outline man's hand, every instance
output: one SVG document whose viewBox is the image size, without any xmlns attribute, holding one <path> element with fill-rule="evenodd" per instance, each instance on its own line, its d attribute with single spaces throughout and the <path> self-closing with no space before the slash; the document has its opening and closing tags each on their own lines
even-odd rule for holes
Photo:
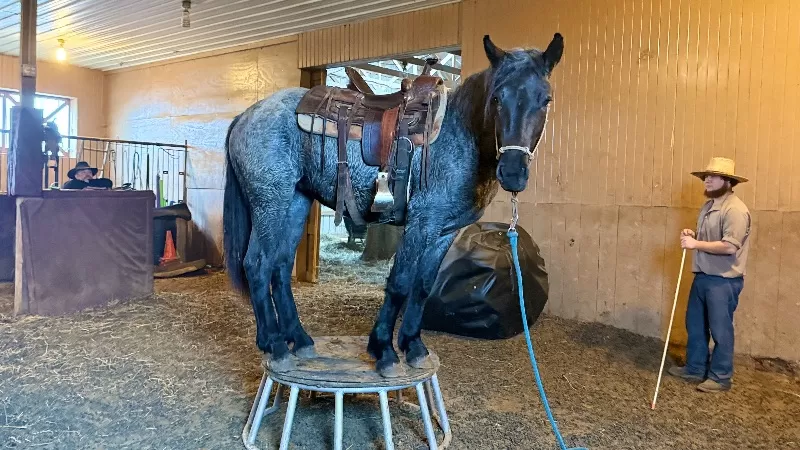
<svg viewBox="0 0 800 450">
<path fill-rule="evenodd" d="M 698 241 L 693 238 L 692 236 L 686 235 L 682 235 L 681 240 L 681 247 L 685 249 L 689 249 L 692 250 L 697 248 Z"/>
<path fill-rule="evenodd" d="M 693 230 L 689 229 L 683 229 L 681 232 L 681 237 L 686 236 L 692 237 L 693 238 L 695 237 L 695 233 Z"/>
<path fill-rule="evenodd" d="M 685 249 L 702 251 L 703 252 L 719 255 L 732 255 L 736 253 L 738 249 L 732 243 L 725 241 L 699 241 L 689 236 L 681 236 L 681 247 Z"/>
</svg>

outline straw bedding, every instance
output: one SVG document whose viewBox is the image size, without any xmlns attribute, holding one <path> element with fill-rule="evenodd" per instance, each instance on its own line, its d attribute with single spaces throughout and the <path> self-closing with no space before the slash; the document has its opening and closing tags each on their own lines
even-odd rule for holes
<svg viewBox="0 0 800 450">
<path fill-rule="evenodd" d="M 63 318 L 11 317 L 12 285 L 0 285 L 0 445 L 4 448 L 242 448 L 240 438 L 260 377 L 260 356 L 253 343 L 254 327 L 250 303 L 229 291 L 224 273 L 213 271 L 203 275 L 159 280 L 153 296 Z M 699 393 L 690 385 L 665 376 L 656 412 L 649 409 L 661 353 L 661 343 L 602 325 L 578 323 L 545 315 L 532 330 L 533 341 L 549 400 L 567 444 L 599 449 L 679 449 L 800 448 L 800 384 L 796 367 L 785 363 L 739 358 L 734 391 L 720 396 Z M 454 433 L 451 449 L 556 449 L 534 382 L 523 336 L 503 341 L 477 341 L 424 331 L 426 342 L 442 358 L 440 380 Z M 323 241 L 320 284 L 297 284 L 294 290 L 301 318 L 312 335 L 362 335 L 368 333 L 383 297 L 382 287 L 390 265 L 360 263 L 357 253 L 335 239 Z M 290 448 L 315 450 L 331 446 L 334 404 L 329 397 L 301 398 Z M 345 449 L 382 448 L 380 412 L 375 397 L 346 398 L 345 413 Z M 413 410 L 392 409 L 396 449 L 414 449 L 424 446 L 424 432 Z M 264 423 L 259 440 L 271 438 L 276 449 L 283 417 L 282 411 Z"/>
</svg>

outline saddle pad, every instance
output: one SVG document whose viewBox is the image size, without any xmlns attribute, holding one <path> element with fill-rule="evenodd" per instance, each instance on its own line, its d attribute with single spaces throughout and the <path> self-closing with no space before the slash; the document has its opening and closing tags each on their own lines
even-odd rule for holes
<svg viewBox="0 0 800 450">
<path fill-rule="evenodd" d="M 297 121 L 299 126 L 303 131 L 319 135 L 323 133 L 322 127 L 324 122 L 323 117 L 315 114 L 297 114 Z M 362 140 L 363 131 L 361 125 L 351 124 L 348 135 L 348 140 Z M 332 137 L 338 137 L 338 127 L 336 122 L 328 119 L 325 129 L 325 135 Z"/>
</svg>

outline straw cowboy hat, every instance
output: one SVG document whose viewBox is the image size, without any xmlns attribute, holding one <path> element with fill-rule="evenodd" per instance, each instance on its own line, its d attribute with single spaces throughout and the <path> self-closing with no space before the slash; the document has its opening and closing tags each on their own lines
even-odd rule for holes
<svg viewBox="0 0 800 450">
<path fill-rule="evenodd" d="M 691 172 L 691 174 L 701 179 L 707 175 L 716 175 L 730 178 L 739 182 L 747 182 L 748 178 L 735 174 L 735 163 L 732 159 L 721 157 L 712 157 L 705 169 L 706 170 Z"/>
<path fill-rule="evenodd" d="M 98 169 L 94 167 L 91 167 L 88 163 L 84 161 L 79 161 L 81 162 L 77 162 L 76 166 L 68 171 L 67 175 L 70 179 L 74 179 L 75 173 L 81 170 L 85 170 L 87 169 L 92 171 L 94 177 L 97 173 Z"/>
</svg>

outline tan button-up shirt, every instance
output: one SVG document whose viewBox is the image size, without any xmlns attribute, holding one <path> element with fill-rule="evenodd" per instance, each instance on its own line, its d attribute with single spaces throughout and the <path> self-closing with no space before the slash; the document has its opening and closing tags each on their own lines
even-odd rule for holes
<svg viewBox="0 0 800 450">
<path fill-rule="evenodd" d="M 751 227 L 751 216 L 748 208 L 735 194 L 731 193 L 714 201 L 713 199 L 708 200 L 701 209 L 697 222 L 697 240 L 704 241 L 724 241 L 733 244 L 737 249 L 736 253 L 729 255 L 708 253 L 698 250 L 694 250 L 693 271 L 730 278 L 741 277 L 745 275 L 746 261 L 749 249 L 749 238 Z"/>
</svg>

